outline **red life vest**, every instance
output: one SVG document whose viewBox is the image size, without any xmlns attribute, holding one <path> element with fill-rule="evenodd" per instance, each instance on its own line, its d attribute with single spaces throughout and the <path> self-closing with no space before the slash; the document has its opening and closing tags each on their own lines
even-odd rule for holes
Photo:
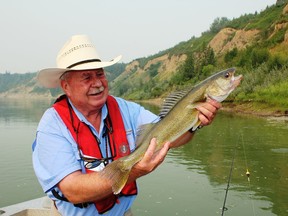
<svg viewBox="0 0 288 216">
<path fill-rule="evenodd" d="M 70 105 L 66 96 L 61 96 L 55 103 L 53 106 L 69 130 L 78 146 L 84 155 L 89 156 L 96 158 L 103 158 L 101 152 L 98 142 L 95 136 L 90 129 L 84 122 L 80 121 Z M 106 104 L 108 109 L 108 115 L 105 121 L 108 126 L 113 130 L 108 133 L 108 137 L 110 146 L 111 155 L 116 155 L 114 159 L 117 159 L 124 156 L 121 150 L 124 146 L 128 146 L 126 155 L 130 154 L 130 150 L 126 135 L 126 132 L 122 118 L 117 101 L 112 96 L 108 96 Z M 107 198 L 100 201 L 94 202 L 95 205 L 99 213 L 104 213 L 112 208 L 118 200 L 118 196 L 124 195 L 126 196 L 133 195 L 137 195 L 137 187 L 136 182 L 131 182 L 124 187 L 119 195 L 117 196 L 113 194 Z M 92 170 L 86 169 L 86 173 L 93 172 Z M 114 141 L 114 146 L 111 145 Z"/>
</svg>

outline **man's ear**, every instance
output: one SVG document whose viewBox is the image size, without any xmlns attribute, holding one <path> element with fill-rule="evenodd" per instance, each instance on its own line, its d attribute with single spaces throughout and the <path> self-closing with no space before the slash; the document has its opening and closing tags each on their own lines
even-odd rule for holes
<svg viewBox="0 0 288 216">
<path fill-rule="evenodd" d="M 69 86 L 66 80 L 61 80 L 60 83 L 62 89 L 66 95 L 67 95 L 69 87 Z"/>
</svg>

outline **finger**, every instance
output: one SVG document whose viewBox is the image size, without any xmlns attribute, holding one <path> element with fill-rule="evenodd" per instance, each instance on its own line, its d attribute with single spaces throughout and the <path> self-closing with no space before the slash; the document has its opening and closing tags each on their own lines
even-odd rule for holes
<svg viewBox="0 0 288 216">
<path fill-rule="evenodd" d="M 217 102 L 212 102 L 212 100 L 211 99 L 211 104 L 209 100 L 209 102 L 203 103 L 203 105 L 198 107 L 197 109 L 200 111 L 199 115 L 199 119 L 201 122 L 201 124 L 199 125 L 204 126 L 209 125 L 213 120 L 216 114 L 218 107 L 220 107 L 221 104 Z"/>
<path fill-rule="evenodd" d="M 144 155 L 144 156 L 141 161 L 140 161 L 135 165 L 137 168 L 137 172 L 143 173 L 141 175 L 149 173 L 156 169 L 164 160 L 169 150 L 170 143 L 169 142 L 165 143 L 163 147 L 158 151 L 155 152 L 157 142 L 155 138 L 153 138 L 150 143 L 150 145 Z"/>
<path fill-rule="evenodd" d="M 201 123 L 200 126 L 200 127 L 209 125 L 210 124 L 210 120 L 204 115 L 200 113 L 199 115 L 199 119 Z"/>
<path fill-rule="evenodd" d="M 170 142 L 166 142 L 164 145 L 155 156 L 154 160 L 158 165 L 163 162 L 170 148 Z"/>
<path fill-rule="evenodd" d="M 217 101 L 210 98 L 207 98 L 206 102 L 207 102 L 218 110 L 219 109 L 222 107 L 221 103 L 217 102 Z"/>
<path fill-rule="evenodd" d="M 145 153 L 142 160 L 145 161 L 150 161 L 152 158 L 155 152 L 157 144 L 156 138 L 152 138 L 148 147 L 148 148 Z"/>
<path fill-rule="evenodd" d="M 200 111 L 200 115 L 204 115 L 208 120 L 213 119 L 214 115 L 215 115 L 217 110 L 216 107 L 213 106 L 208 103 L 202 106 L 197 108 Z"/>
</svg>

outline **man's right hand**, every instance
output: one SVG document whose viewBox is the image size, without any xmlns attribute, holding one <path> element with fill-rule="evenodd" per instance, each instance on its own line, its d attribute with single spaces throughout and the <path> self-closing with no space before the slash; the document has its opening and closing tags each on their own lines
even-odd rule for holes
<svg viewBox="0 0 288 216">
<path fill-rule="evenodd" d="M 129 178 L 129 182 L 134 180 L 151 172 L 157 168 L 164 160 L 169 150 L 170 146 L 170 142 L 166 142 L 163 147 L 159 150 L 156 151 L 157 143 L 157 142 L 156 138 L 153 138 L 150 142 L 150 144 L 142 159 L 137 163 L 134 165 L 131 171 Z"/>
</svg>

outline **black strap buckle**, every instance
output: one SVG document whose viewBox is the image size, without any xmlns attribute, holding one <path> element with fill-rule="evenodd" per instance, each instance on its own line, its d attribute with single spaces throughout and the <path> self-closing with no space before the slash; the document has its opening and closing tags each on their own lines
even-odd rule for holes
<svg viewBox="0 0 288 216">
<path fill-rule="evenodd" d="M 69 202 L 69 201 L 66 197 L 62 196 L 60 196 L 60 195 L 55 189 L 51 189 L 53 190 L 51 191 L 54 197 L 62 201 Z M 81 208 L 86 208 L 92 203 L 77 203 L 79 204 L 74 204 L 74 206 L 83 209 Z"/>
</svg>

